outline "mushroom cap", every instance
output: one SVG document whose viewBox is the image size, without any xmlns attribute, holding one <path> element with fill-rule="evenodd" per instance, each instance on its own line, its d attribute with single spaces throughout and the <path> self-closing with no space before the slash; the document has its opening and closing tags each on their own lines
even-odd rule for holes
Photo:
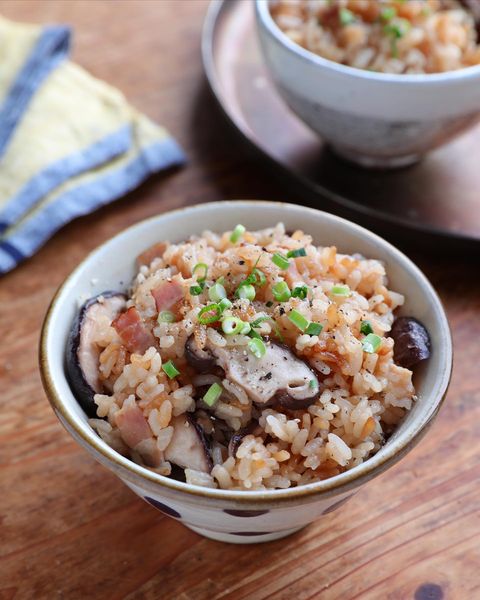
<svg viewBox="0 0 480 600">
<path fill-rule="evenodd" d="M 394 322 L 391 330 L 390 335 L 394 340 L 394 359 L 396 363 L 405 368 L 410 368 L 422 361 L 428 359 L 430 355 L 430 340 L 428 332 L 421 322 L 412 317 L 399 317 Z"/>
<path fill-rule="evenodd" d="M 94 342 L 96 327 L 98 323 L 98 319 L 105 316 L 112 320 L 124 309 L 126 302 L 125 296 L 119 292 L 108 291 L 88 300 L 81 308 L 74 322 L 67 342 L 66 363 L 67 376 L 78 401 L 89 417 L 96 417 L 96 406 L 94 402 L 94 394 L 102 392 L 103 388 L 98 376 L 99 349 Z"/>
<path fill-rule="evenodd" d="M 190 414 L 183 414 L 174 418 L 171 423 L 174 429 L 172 438 L 164 453 L 165 459 L 183 468 L 188 468 L 203 472 L 209 473 L 213 467 L 213 464 L 208 444 L 203 429 L 194 419 Z"/>
</svg>

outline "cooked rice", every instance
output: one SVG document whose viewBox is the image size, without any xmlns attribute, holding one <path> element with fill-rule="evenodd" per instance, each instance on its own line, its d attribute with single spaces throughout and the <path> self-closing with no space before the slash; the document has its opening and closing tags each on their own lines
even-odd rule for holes
<svg viewBox="0 0 480 600">
<path fill-rule="evenodd" d="M 360 464 L 374 454 L 411 407 L 415 398 L 411 371 L 396 365 L 393 359 L 393 339 L 388 337 L 396 308 L 404 303 L 404 296 L 388 289 L 384 264 L 378 260 L 338 253 L 335 247 L 315 247 L 310 236 L 299 230 L 287 235 L 282 224 L 262 231 L 245 233 L 241 243 L 231 244 L 229 232 L 218 234 L 207 231 L 183 243 L 167 244 L 163 256 L 140 268 L 131 288 L 127 305 L 136 307 L 150 330 L 154 333 L 156 344 L 141 355 L 128 353 L 114 327 L 108 322 L 99 322 L 95 341 L 101 349 L 99 373 L 107 393 L 95 395 L 98 418 L 89 421 L 104 441 L 118 451 L 159 473 L 169 475 L 172 468 L 163 455 L 173 436 L 172 418 L 185 413 L 193 413 L 212 443 L 213 470 L 209 474 L 185 468 L 186 482 L 201 486 L 249 490 L 287 488 L 331 477 Z M 211 303 L 206 290 L 196 297 L 188 291 L 197 281 L 192 269 L 199 262 L 208 264 L 208 282 L 224 277 L 229 298 L 255 265 L 264 272 L 268 283 L 258 288 L 254 302 L 239 300 L 232 306 L 233 313 L 251 322 L 263 315 L 271 315 L 285 344 L 319 373 L 323 391 L 309 408 L 295 411 L 253 404 L 246 389 L 215 373 L 199 375 L 189 367 L 184 356 L 185 343 L 192 333 L 217 345 L 245 345 L 250 339 L 245 335 L 225 336 L 211 327 L 198 324 L 199 309 Z M 178 282 L 185 291 L 176 322 L 158 324 L 156 306 L 150 291 L 169 279 Z M 131 448 L 123 441 L 116 423 L 116 413 L 124 406 L 139 407 L 151 429 L 151 437 Z M 311 289 L 308 299 L 292 298 L 284 303 L 273 301 L 272 286 L 283 278 L 292 287 L 301 281 Z M 291 309 L 299 310 L 308 320 L 324 325 L 320 335 L 309 336 L 301 332 L 287 317 Z M 368 320 L 382 341 L 377 353 L 363 352 L 360 330 L 362 320 Z M 216 382 L 222 385 L 222 396 L 211 409 L 195 398 L 196 391 Z M 284 253 L 295 248 L 305 248 L 307 255 L 293 259 L 289 269 L 283 272 L 270 260 L 274 252 Z M 228 455 L 229 437 L 252 422 L 258 422 L 257 429 L 243 438 L 234 457 Z M 351 287 L 350 297 L 336 297 L 329 293 L 333 285 L 346 283 Z M 169 379 L 161 368 L 171 358 L 180 372 L 177 378 Z M 271 322 L 264 322 L 259 332 L 275 336 Z"/>
<path fill-rule="evenodd" d="M 435 73 L 455 70 L 480 63 L 480 53 L 473 15 L 457 0 L 409 0 L 405 2 L 397 0 L 274 0 L 271 5 L 272 16 L 279 27 L 293 42 L 325 58 L 356 68 L 388 73 Z"/>
</svg>

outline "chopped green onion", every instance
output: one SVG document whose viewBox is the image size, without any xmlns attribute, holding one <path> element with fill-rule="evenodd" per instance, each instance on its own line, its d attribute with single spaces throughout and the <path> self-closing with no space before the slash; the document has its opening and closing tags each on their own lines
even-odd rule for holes
<svg viewBox="0 0 480 600">
<path fill-rule="evenodd" d="M 309 388 L 313 389 L 317 389 L 318 387 L 318 380 L 314 379 L 311 379 L 309 383 Z"/>
<path fill-rule="evenodd" d="M 248 342 L 248 346 L 251 352 L 258 358 L 259 358 L 263 357 L 266 353 L 266 346 L 262 339 L 254 338 Z"/>
<path fill-rule="evenodd" d="M 331 290 L 331 293 L 336 296 L 342 297 L 346 297 L 350 296 L 351 292 L 349 286 L 347 285 L 334 285 Z"/>
<path fill-rule="evenodd" d="M 241 334 L 246 335 L 251 331 L 251 327 L 250 323 L 246 322 L 243 322 L 243 324 L 242 328 L 240 332 Z"/>
<path fill-rule="evenodd" d="M 162 365 L 162 369 L 170 379 L 177 377 L 180 373 L 177 369 L 174 364 L 170 359 L 169 361 L 165 363 Z"/>
<path fill-rule="evenodd" d="M 241 333 L 243 330 L 244 322 L 240 319 L 236 317 L 226 317 L 222 322 L 222 329 L 225 334 L 230 335 Z"/>
<path fill-rule="evenodd" d="M 213 286 L 209 288 L 209 298 L 214 302 L 218 302 L 223 299 L 227 296 L 224 286 L 217 282 Z"/>
<path fill-rule="evenodd" d="M 346 8 L 341 8 L 339 12 L 339 17 L 341 25 L 345 26 L 355 22 L 356 18 L 353 12 Z"/>
<path fill-rule="evenodd" d="M 255 277 L 255 281 L 251 283 L 253 283 L 259 286 L 260 287 L 266 284 L 266 277 L 262 270 L 255 268 L 252 271 L 252 275 L 256 276 Z"/>
<path fill-rule="evenodd" d="M 287 258 L 290 258 L 303 257 L 307 255 L 305 248 L 298 248 L 300 249 L 291 250 L 287 252 Z"/>
<path fill-rule="evenodd" d="M 318 323 L 310 322 L 305 330 L 305 333 L 312 336 L 320 334 L 323 328 L 323 326 L 322 325 Z"/>
<path fill-rule="evenodd" d="M 233 243 L 237 243 L 243 235 L 245 233 L 246 229 L 243 225 L 239 224 L 238 223 L 234 229 L 230 237 L 230 241 Z"/>
<path fill-rule="evenodd" d="M 198 321 L 202 324 L 209 324 L 218 321 L 221 315 L 221 311 L 220 307 L 216 304 L 211 304 L 204 307 L 199 311 L 198 316 Z"/>
<path fill-rule="evenodd" d="M 255 298 L 255 289 L 252 284 L 248 284 L 244 285 L 240 285 L 237 289 L 236 292 L 236 296 L 239 298 L 243 299 L 247 299 L 251 301 Z"/>
<path fill-rule="evenodd" d="M 227 309 L 231 308 L 232 307 L 232 303 L 229 299 L 225 298 L 222 298 L 218 304 L 219 307 L 222 312 Z"/>
<path fill-rule="evenodd" d="M 401 18 L 395 21 L 386 25 L 385 25 L 383 29 L 385 33 L 389 35 L 395 39 L 400 39 L 410 30 L 411 26 L 410 22 L 406 19 Z"/>
<path fill-rule="evenodd" d="M 221 284 L 219 285 L 224 285 L 225 281 L 225 277 L 223 276 L 219 277 L 216 281 L 216 283 Z"/>
<path fill-rule="evenodd" d="M 396 9 L 393 7 L 385 7 L 380 13 L 380 19 L 387 22 L 394 18 L 397 14 Z"/>
<path fill-rule="evenodd" d="M 288 317 L 291 322 L 303 332 L 308 328 L 309 322 L 303 315 L 296 310 L 294 309 L 289 313 Z"/>
<path fill-rule="evenodd" d="M 165 310 L 160 312 L 157 319 L 159 323 L 173 323 L 175 320 L 175 316 L 172 311 L 167 310 Z"/>
<path fill-rule="evenodd" d="M 295 286 L 291 293 L 292 297 L 297 297 L 301 299 L 305 299 L 307 296 L 308 292 L 308 288 L 306 285 L 297 286 Z"/>
<path fill-rule="evenodd" d="M 267 316 L 262 316 L 250 323 L 250 324 L 252 328 L 256 328 L 260 326 L 261 323 L 267 321 L 271 320 L 271 317 Z"/>
<path fill-rule="evenodd" d="M 251 329 L 248 334 L 249 336 L 249 337 L 262 340 L 263 339 L 261 335 L 253 329 Z"/>
<path fill-rule="evenodd" d="M 289 260 L 286 257 L 279 253 L 274 253 L 271 259 L 274 264 L 282 270 L 285 270 L 289 268 L 290 264 Z"/>
<path fill-rule="evenodd" d="M 374 332 L 370 322 L 368 321 L 361 321 L 360 332 L 365 335 L 367 335 Z"/>
<path fill-rule="evenodd" d="M 208 266 L 204 263 L 197 263 L 194 267 L 192 273 L 193 276 L 197 271 L 203 271 L 203 275 L 201 277 L 197 277 L 197 281 L 200 283 L 204 282 L 206 279 L 208 270 Z"/>
<path fill-rule="evenodd" d="M 381 337 L 373 333 L 370 333 L 363 339 L 362 344 L 363 350 L 368 353 L 374 353 L 378 350 L 382 342 Z"/>
<path fill-rule="evenodd" d="M 194 296 L 200 295 L 203 291 L 205 285 L 203 281 L 201 284 L 197 285 L 190 286 L 190 294 Z"/>
<path fill-rule="evenodd" d="M 285 281 L 281 281 L 277 283 L 272 287 L 272 292 L 275 299 L 279 302 L 285 302 L 290 299 L 291 295 L 288 285 Z"/>
<path fill-rule="evenodd" d="M 203 397 L 204 403 L 211 407 L 217 402 L 221 395 L 223 390 L 222 386 L 217 383 L 213 383 L 209 388 Z"/>
</svg>

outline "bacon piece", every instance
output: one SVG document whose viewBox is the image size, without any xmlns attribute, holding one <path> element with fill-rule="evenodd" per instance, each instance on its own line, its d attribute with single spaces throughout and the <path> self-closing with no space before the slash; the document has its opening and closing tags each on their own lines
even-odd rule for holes
<svg viewBox="0 0 480 600">
<path fill-rule="evenodd" d="M 155 345 L 155 340 L 152 334 L 147 328 L 142 320 L 138 311 L 135 307 L 131 307 L 127 311 L 120 314 L 112 323 L 112 325 L 120 336 L 127 349 L 131 352 L 143 354 L 148 348 Z"/>
<path fill-rule="evenodd" d="M 124 442 L 131 448 L 133 448 L 142 441 L 149 438 L 153 435 L 148 423 L 143 414 L 142 410 L 136 406 L 129 405 L 119 410 L 115 415 L 115 421 L 120 431 L 121 436 Z"/>
<path fill-rule="evenodd" d="M 162 257 L 164 253 L 168 246 L 168 242 L 158 242 L 147 249 L 137 257 L 137 262 L 139 266 L 146 265 L 150 265 L 152 261 L 156 258 Z"/>
<path fill-rule="evenodd" d="M 183 287 L 177 281 L 164 281 L 157 287 L 152 290 L 151 293 L 155 300 L 156 306 L 158 312 L 172 308 L 176 303 L 184 297 Z"/>
</svg>

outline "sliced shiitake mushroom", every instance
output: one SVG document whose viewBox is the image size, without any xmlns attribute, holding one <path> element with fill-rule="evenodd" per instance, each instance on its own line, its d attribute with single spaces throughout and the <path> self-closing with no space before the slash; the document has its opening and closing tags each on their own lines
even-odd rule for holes
<svg viewBox="0 0 480 600">
<path fill-rule="evenodd" d="M 214 356 L 209 351 L 199 348 L 195 341 L 193 334 L 187 340 L 185 347 L 185 357 L 190 366 L 199 373 L 207 373 L 212 371 L 216 365 L 216 361 Z"/>
<path fill-rule="evenodd" d="M 174 429 L 172 438 L 164 454 L 166 460 L 178 466 L 204 472 L 209 473 L 213 467 L 213 463 L 210 453 L 209 446 L 202 427 L 197 423 L 191 415 L 187 414 L 183 414 L 173 419 L 171 423 Z"/>
<path fill-rule="evenodd" d="M 67 342 L 66 367 L 68 378 L 77 399 L 89 417 L 96 416 L 96 406 L 93 399 L 95 394 L 103 391 L 98 372 L 100 350 L 94 341 L 99 319 L 106 316 L 111 321 L 125 308 L 126 300 L 123 294 L 116 292 L 106 292 L 89 300 L 82 306 L 74 322 Z"/>
<path fill-rule="evenodd" d="M 320 394 L 320 383 L 317 376 L 307 364 L 293 353 L 287 346 L 272 342 L 266 344 L 267 351 L 263 357 L 257 358 L 243 346 L 225 347 L 214 346 L 208 342 L 205 349 L 198 349 L 192 336 L 186 343 L 186 358 L 192 366 L 203 372 L 212 369 L 214 365 L 222 368 L 227 378 L 244 389 L 253 402 L 263 405 L 278 404 L 283 407 L 291 410 L 302 409 L 314 403 Z"/>
<path fill-rule="evenodd" d="M 257 422 L 253 421 L 247 425 L 247 426 L 232 434 L 228 446 L 228 452 L 229 456 L 235 457 L 237 451 L 245 436 L 249 435 L 254 433 L 258 426 Z"/>
<path fill-rule="evenodd" d="M 429 358 L 431 345 L 429 335 L 426 329 L 421 322 L 412 317 L 399 317 L 394 322 L 391 330 L 390 335 L 394 340 L 394 361 L 401 366 L 409 369 L 418 363 Z"/>
</svg>

